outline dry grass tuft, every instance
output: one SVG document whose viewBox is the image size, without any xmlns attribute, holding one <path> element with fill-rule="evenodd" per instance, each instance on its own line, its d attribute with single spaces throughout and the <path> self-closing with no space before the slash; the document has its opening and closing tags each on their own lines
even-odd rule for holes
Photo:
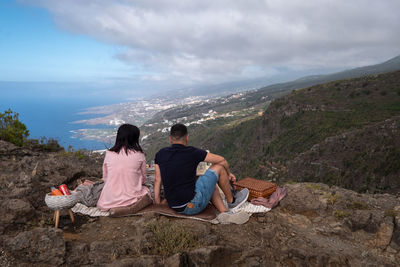
<svg viewBox="0 0 400 267">
<path fill-rule="evenodd" d="M 162 222 L 154 221 L 147 224 L 146 227 L 153 233 L 155 241 L 154 246 L 151 250 L 152 253 L 159 255 L 165 256 L 169 256 L 179 252 L 187 251 L 189 249 L 194 248 L 199 246 L 198 241 L 195 235 L 184 229 L 179 225 L 169 222 Z"/>
</svg>

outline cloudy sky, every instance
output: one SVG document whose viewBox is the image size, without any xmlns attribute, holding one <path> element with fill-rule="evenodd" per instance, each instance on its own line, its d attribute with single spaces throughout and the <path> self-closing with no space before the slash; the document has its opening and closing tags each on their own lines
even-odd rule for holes
<svg viewBox="0 0 400 267">
<path fill-rule="evenodd" d="M 27 0 L 15 1 L 5 0 L 0 3 L 0 80 L 15 81 L 58 81 L 119 83 L 137 88 L 177 88 L 189 85 L 221 82 L 271 76 L 293 71 L 317 71 L 337 70 L 378 63 L 400 54 L 400 0 L 372 0 L 262 0 L 204 0 L 200 1 L 166 0 Z"/>
</svg>

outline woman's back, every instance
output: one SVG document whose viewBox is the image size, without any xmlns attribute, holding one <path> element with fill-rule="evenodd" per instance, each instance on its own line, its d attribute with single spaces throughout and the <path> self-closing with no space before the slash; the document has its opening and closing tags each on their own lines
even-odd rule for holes
<svg viewBox="0 0 400 267">
<path fill-rule="evenodd" d="M 150 190 L 146 187 L 141 185 L 145 182 L 146 176 L 146 163 L 144 154 L 141 152 L 129 150 L 127 154 L 124 149 L 120 149 L 119 153 L 107 150 L 103 165 L 103 177 L 105 184 L 97 205 L 97 207 L 103 210 L 107 210 L 111 208 L 128 206 L 134 203 L 146 194 L 150 195 Z"/>
</svg>

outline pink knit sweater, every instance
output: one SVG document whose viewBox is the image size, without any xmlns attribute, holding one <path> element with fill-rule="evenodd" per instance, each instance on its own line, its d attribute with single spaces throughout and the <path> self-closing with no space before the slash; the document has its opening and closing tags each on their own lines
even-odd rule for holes
<svg viewBox="0 0 400 267">
<path fill-rule="evenodd" d="M 103 165 L 103 177 L 105 184 L 97 204 L 97 207 L 102 210 L 109 210 L 110 208 L 128 206 L 135 203 L 140 198 L 146 194 L 150 195 L 150 189 L 142 185 L 145 181 L 146 177 L 146 161 L 143 153 L 130 151 L 126 154 L 124 149 L 117 153 L 107 150 Z"/>
</svg>

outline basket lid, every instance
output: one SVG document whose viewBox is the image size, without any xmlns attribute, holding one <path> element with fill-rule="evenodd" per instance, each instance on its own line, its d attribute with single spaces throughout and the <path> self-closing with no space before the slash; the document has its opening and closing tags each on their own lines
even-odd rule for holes
<svg viewBox="0 0 400 267">
<path fill-rule="evenodd" d="M 251 189 L 258 191 L 262 191 L 277 187 L 277 184 L 267 181 L 248 177 L 234 183 L 234 185 L 246 188 Z"/>
</svg>

